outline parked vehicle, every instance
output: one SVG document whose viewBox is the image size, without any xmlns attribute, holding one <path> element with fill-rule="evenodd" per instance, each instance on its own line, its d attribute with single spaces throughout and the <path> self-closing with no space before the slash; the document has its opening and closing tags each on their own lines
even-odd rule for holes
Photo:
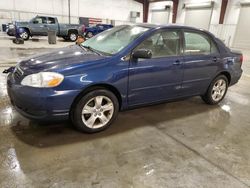
<svg viewBox="0 0 250 188">
<path fill-rule="evenodd" d="M 99 33 L 111 28 L 113 28 L 113 25 L 109 24 L 97 24 L 96 26 L 90 27 L 86 27 L 85 30 L 85 36 L 88 38 L 90 38 Z"/>
<path fill-rule="evenodd" d="M 14 71 L 8 75 L 7 84 L 8 93 L 12 103 L 21 114 L 28 118 L 42 120 L 65 119 L 70 118 L 78 130 L 90 133 L 96 132 L 106 129 L 113 122 L 119 111 L 155 103 L 159 103 L 194 96 L 201 96 L 206 103 L 213 105 L 219 103 L 226 94 L 228 87 L 237 83 L 243 73 L 241 68 L 243 57 L 241 53 L 232 51 L 228 48 L 217 38 L 209 32 L 185 26 L 134 25 L 134 26 L 123 25 L 103 32 L 89 39 L 80 45 L 75 45 L 53 51 L 47 54 L 40 55 L 24 60 L 17 64 Z"/>
<path fill-rule="evenodd" d="M 9 23 L 7 24 L 6 25 L 6 33 L 10 36 L 15 36 L 15 27 L 13 23 Z"/>
<path fill-rule="evenodd" d="M 17 31 L 19 36 L 25 40 L 28 40 L 30 37 L 35 36 L 47 36 L 48 34 L 48 30 L 54 30 L 57 32 L 57 36 L 60 37 L 64 38 L 65 40 L 76 41 L 77 37 L 79 34 L 83 34 L 85 28 L 84 25 L 74 24 L 59 24 L 57 18 L 55 17 L 40 16 L 36 16 L 36 17 L 32 19 L 28 22 L 15 22 L 15 26 L 14 24 L 9 24 L 8 27 L 7 34 L 11 36 L 15 36 L 15 31 Z"/>
</svg>

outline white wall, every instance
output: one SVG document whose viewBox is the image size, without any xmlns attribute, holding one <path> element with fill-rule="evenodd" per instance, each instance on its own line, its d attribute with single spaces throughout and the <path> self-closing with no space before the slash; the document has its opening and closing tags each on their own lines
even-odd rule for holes
<svg viewBox="0 0 250 188">
<path fill-rule="evenodd" d="M 161 9 L 165 7 L 166 6 L 170 6 L 170 8 L 169 21 L 167 22 L 172 23 L 172 18 L 173 6 L 173 2 L 169 1 L 162 1 L 160 2 L 153 2 L 149 4 L 148 20 L 148 23 L 151 23 L 152 13 L 152 9 Z"/>
<path fill-rule="evenodd" d="M 212 0 L 214 1 L 214 5 L 212 13 L 211 22 L 210 24 L 209 31 L 216 35 L 218 37 L 222 39 L 225 43 L 227 45 L 231 47 L 233 42 L 236 28 L 239 16 L 240 8 L 240 2 L 247 1 L 245 2 L 250 2 L 250 0 L 229 0 L 228 3 L 226 12 L 224 20 L 224 24 L 219 24 L 219 20 L 221 7 L 221 0 Z M 184 24 L 185 20 L 185 9 L 183 9 L 184 2 L 185 3 L 197 3 L 208 2 L 211 0 L 180 0 L 178 8 L 177 19 L 176 23 L 180 24 Z"/>
<path fill-rule="evenodd" d="M 126 22 L 130 22 L 130 11 L 140 12 L 140 17 L 136 19 L 136 22 L 142 22 L 143 14 L 143 8 L 142 4 L 137 2 L 133 0 L 71 0 L 71 23 L 78 23 L 78 17 L 87 17 L 100 18 L 106 20 L 117 20 Z M 0 24 L 5 23 L 11 22 L 17 20 L 28 20 L 37 15 L 46 15 L 57 16 L 60 22 L 67 23 L 68 21 L 68 0 L 0 0 Z"/>
<path fill-rule="evenodd" d="M 224 24 L 218 24 L 218 22 L 210 26 L 210 31 L 223 40 L 228 46 L 232 47 L 233 42 L 237 25 L 239 17 L 241 5 L 240 6 L 240 2 L 250 2 L 249 0 L 229 0 L 228 3 L 224 19 Z"/>
<path fill-rule="evenodd" d="M 208 2 L 211 0 L 180 0 L 178 7 L 177 18 L 176 23 L 180 24 L 184 24 L 185 20 L 185 12 L 186 12 L 184 8 L 183 9 L 184 4 L 191 3 L 189 4 L 193 3 L 195 3 L 193 4 L 198 3 Z M 211 19 L 211 24 L 217 24 L 220 16 L 221 0 L 212 0 L 214 1 L 214 5 Z"/>
</svg>

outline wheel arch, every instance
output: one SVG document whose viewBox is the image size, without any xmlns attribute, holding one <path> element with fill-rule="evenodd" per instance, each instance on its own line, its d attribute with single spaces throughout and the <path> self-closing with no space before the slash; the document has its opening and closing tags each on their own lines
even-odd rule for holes
<svg viewBox="0 0 250 188">
<path fill-rule="evenodd" d="M 85 33 L 85 37 L 88 37 L 89 33 L 91 33 L 93 37 L 95 34 L 93 31 L 88 31 Z"/>
<path fill-rule="evenodd" d="M 68 35 L 73 32 L 74 34 L 75 32 L 78 36 L 78 30 L 76 29 L 68 29 L 67 35 L 68 33 Z"/>
<path fill-rule="evenodd" d="M 70 114 L 72 110 L 79 100 L 86 94 L 97 89 L 104 89 L 108 90 L 114 94 L 116 96 L 119 103 L 119 109 L 121 108 L 122 104 L 122 98 L 120 93 L 118 89 L 115 87 L 109 84 L 103 83 L 101 84 L 97 84 L 88 86 L 88 87 L 83 89 L 75 98 L 73 101 L 73 102 L 70 108 Z"/>
<path fill-rule="evenodd" d="M 223 75 L 227 77 L 228 81 L 228 85 L 230 85 L 231 81 L 231 74 L 227 71 L 223 71 L 221 72 L 218 74 L 217 74 L 215 78 L 220 75 Z"/>
<path fill-rule="evenodd" d="M 29 35 L 31 35 L 31 32 L 29 28 L 27 27 L 20 27 L 17 29 L 21 29 L 21 28 L 28 31 Z"/>
</svg>

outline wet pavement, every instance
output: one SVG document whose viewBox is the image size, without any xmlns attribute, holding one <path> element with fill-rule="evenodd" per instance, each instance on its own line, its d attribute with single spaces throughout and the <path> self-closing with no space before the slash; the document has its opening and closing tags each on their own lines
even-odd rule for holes
<svg viewBox="0 0 250 188">
<path fill-rule="evenodd" d="M 55 48 L 63 47 L 74 44 L 74 42 L 65 41 L 61 38 L 57 38 L 57 43 L 55 44 L 48 44 L 48 37 L 34 37 L 28 41 L 24 41 L 24 44 L 16 44 L 11 41 L 15 38 L 13 37 L 8 36 L 4 33 L 0 33 L 0 67 L 7 66 L 7 64 L 13 64 L 19 60 L 35 53 L 40 53 Z"/>
<path fill-rule="evenodd" d="M 0 73 L 0 187 L 102 187 L 106 188 L 119 187 L 151 187 L 155 188 L 178 187 L 230 187 L 235 188 L 250 187 L 250 90 L 249 61 L 245 57 L 244 68 L 245 72 L 238 84 L 230 88 L 224 101 L 215 106 L 205 105 L 198 96 L 187 100 L 147 107 L 120 113 L 117 119 L 109 129 L 101 133 L 89 135 L 77 132 L 72 126 L 70 122 L 40 123 L 28 120 L 17 113 L 10 105 L 6 90 L 6 76 Z M 4 67 L 0 67 L 1 73 Z M 250 52 L 245 52 L 250 56 Z"/>
<path fill-rule="evenodd" d="M 10 65 L 14 65 L 19 61 L 29 56 L 31 56 L 35 54 L 46 52 L 51 49 L 45 48 L 38 48 L 34 49 L 30 48 L 10 48 L 0 47 L 0 58 L 1 56 L 0 63 L 0 67 L 6 67 Z"/>
</svg>

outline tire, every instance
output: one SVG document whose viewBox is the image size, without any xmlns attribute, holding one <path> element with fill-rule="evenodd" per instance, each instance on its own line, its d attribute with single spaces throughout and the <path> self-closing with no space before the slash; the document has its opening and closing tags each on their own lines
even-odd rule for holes
<svg viewBox="0 0 250 188">
<path fill-rule="evenodd" d="M 69 39 L 69 38 L 70 37 L 66 36 L 61 37 L 66 41 L 70 40 Z"/>
<path fill-rule="evenodd" d="M 70 31 L 68 35 L 68 37 L 71 42 L 75 42 L 77 40 L 77 36 L 78 36 L 77 32 L 71 31 Z"/>
<path fill-rule="evenodd" d="M 72 112 L 71 117 L 72 122 L 73 124 L 79 131 L 87 133 L 94 133 L 102 131 L 109 127 L 113 121 L 114 121 L 117 116 L 119 109 L 119 103 L 117 97 L 111 92 L 105 89 L 98 89 L 97 87 L 97 89 L 90 92 L 86 94 L 80 99 L 78 101 L 71 111 Z"/>
<path fill-rule="evenodd" d="M 88 32 L 86 35 L 87 38 L 90 38 L 94 36 L 95 35 L 91 32 Z"/>
<path fill-rule="evenodd" d="M 212 81 L 205 95 L 202 96 L 202 100 L 203 99 L 205 103 L 212 105 L 218 104 L 219 102 L 223 100 L 227 92 L 228 86 L 228 81 L 227 77 L 223 75 L 219 75 Z"/>
<path fill-rule="evenodd" d="M 28 30 L 26 29 L 25 28 L 23 32 L 19 34 L 22 39 L 25 40 L 29 40 L 30 34 Z"/>
</svg>

